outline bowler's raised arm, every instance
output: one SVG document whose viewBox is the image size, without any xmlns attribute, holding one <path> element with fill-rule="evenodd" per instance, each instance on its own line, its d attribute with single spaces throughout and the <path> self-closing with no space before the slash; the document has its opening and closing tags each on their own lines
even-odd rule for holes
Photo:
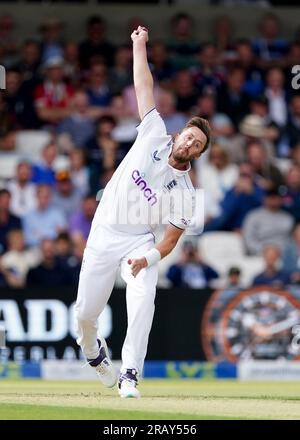
<svg viewBox="0 0 300 440">
<path fill-rule="evenodd" d="M 137 30 L 133 31 L 131 38 L 133 42 L 133 69 L 134 83 L 138 106 L 139 114 L 141 119 L 153 108 L 155 107 L 153 91 L 153 78 L 148 65 L 146 45 L 148 38 L 148 32 L 146 28 L 139 26 Z"/>
</svg>

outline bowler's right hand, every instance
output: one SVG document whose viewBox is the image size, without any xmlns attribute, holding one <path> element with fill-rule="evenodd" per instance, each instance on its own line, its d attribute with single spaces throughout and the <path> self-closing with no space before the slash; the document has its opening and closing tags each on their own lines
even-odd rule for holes
<svg viewBox="0 0 300 440">
<path fill-rule="evenodd" d="M 149 38 L 148 35 L 148 31 L 145 27 L 141 26 L 139 26 L 136 30 L 135 29 L 131 35 L 131 38 L 133 42 L 138 41 L 144 41 L 145 43 L 148 42 Z"/>
</svg>

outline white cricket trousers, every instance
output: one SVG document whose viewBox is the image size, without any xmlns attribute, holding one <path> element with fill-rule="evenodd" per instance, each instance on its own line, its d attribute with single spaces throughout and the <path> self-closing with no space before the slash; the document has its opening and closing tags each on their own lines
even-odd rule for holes
<svg viewBox="0 0 300 440">
<path fill-rule="evenodd" d="M 99 317 L 108 301 L 111 294 L 119 266 L 121 270 L 121 275 L 127 285 L 126 292 L 127 317 L 128 323 L 127 332 L 122 351 L 122 370 L 135 368 L 141 375 L 147 350 L 148 339 L 152 324 L 154 312 L 154 304 L 158 274 L 157 264 L 141 270 L 135 279 L 131 274 L 131 270 L 128 262 L 128 258 L 139 258 L 144 256 L 145 252 L 154 246 L 154 236 L 150 233 L 143 235 L 129 235 L 125 233 L 115 231 L 110 227 L 93 223 L 84 254 L 78 289 L 78 294 L 75 309 L 75 317 L 78 337 L 77 341 L 87 359 L 95 359 L 99 353 L 99 349 L 97 341 L 97 322 Z"/>
</svg>

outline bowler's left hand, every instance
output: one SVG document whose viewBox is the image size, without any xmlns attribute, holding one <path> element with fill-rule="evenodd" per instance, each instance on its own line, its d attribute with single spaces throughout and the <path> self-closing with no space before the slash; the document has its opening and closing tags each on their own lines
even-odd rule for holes
<svg viewBox="0 0 300 440">
<path fill-rule="evenodd" d="M 145 257 L 141 257 L 143 258 L 135 259 L 130 259 L 128 260 L 128 264 L 131 265 L 131 273 L 135 278 L 140 271 L 140 270 L 147 267 L 148 265 L 147 261 Z"/>
</svg>

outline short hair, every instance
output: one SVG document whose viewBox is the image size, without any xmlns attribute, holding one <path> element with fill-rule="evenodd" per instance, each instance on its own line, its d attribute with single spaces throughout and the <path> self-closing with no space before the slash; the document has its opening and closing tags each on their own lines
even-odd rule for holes
<svg viewBox="0 0 300 440">
<path fill-rule="evenodd" d="M 6 195 L 10 197 L 11 195 L 10 191 L 9 190 L 5 188 L 1 188 L 0 191 L 0 197 L 3 197 L 1 196 Z"/>
<path fill-rule="evenodd" d="M 196 127 L 200 129 L 206 136 L 207 140 L 202 151 L 202 153 L 206 151 L 208 148 L 210 143 L 211 135 L 211 129 L 209 124 L 207 120 L 198 116 L 195 116 L 188 121 L 183 130 L 193 127 Z"/>
</svg>

